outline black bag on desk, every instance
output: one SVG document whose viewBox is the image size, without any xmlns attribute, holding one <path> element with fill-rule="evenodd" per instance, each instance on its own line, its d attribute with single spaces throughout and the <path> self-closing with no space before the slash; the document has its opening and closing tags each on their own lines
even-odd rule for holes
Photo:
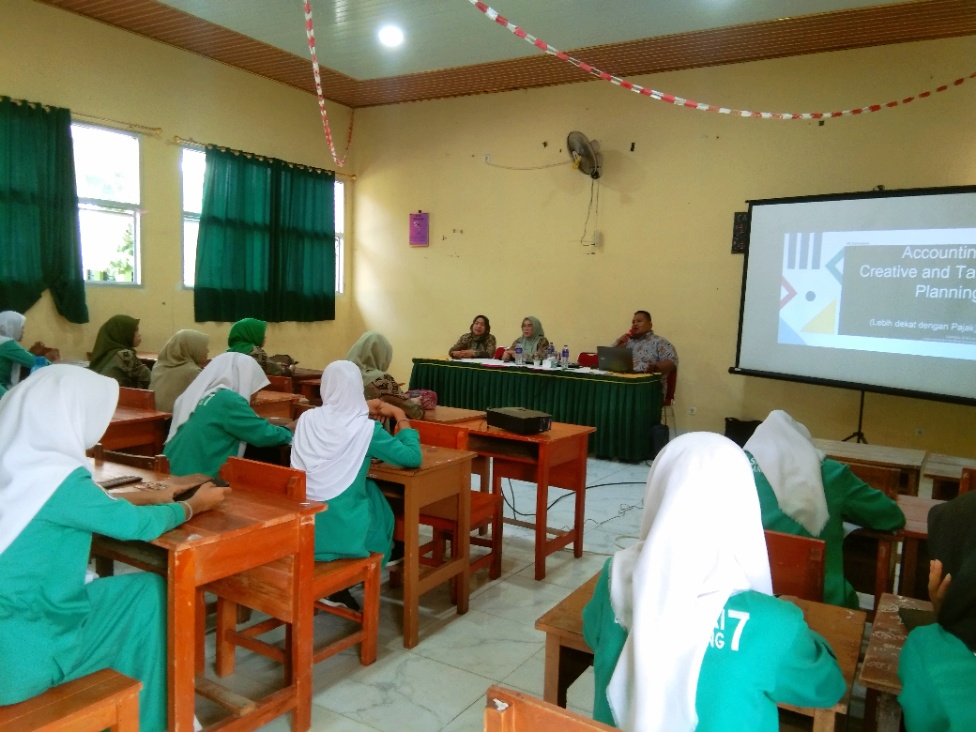
<svg viewBox="0 0 976 732">
<path fill-rule="evenodd" d="M 669 427 L 665 424 L 656 424 L 651 427 L 651 459 L 655 458 L 660 451 L 664 448 L 669 441 L 670 435 Z"/>
<path fill-rule="evenodd" d="M 761 424 L 761 420 L 742 420 L 728 416 L 725 420 L 725 436 L 741 447 L 749 440 L 756 429 Z"/>
</svg>

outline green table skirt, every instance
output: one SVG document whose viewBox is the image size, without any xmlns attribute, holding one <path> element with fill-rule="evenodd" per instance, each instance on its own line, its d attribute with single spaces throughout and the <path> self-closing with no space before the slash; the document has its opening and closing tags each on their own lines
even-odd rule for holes
<svg viewBox="0 0 976 732">
<path fill-rule="evenodd" d="M 489 367 L 474 363 L 429 359 L 414 359 L 409 389 L 431 389 L 437 393 L 438 403 L 446 406 L 482 410 L 492 407 L 522 407 L 550 413 L 555 421 L 596 427 L 597 431 L 590 438 L 590 451 L 594 456 L 635 462 L 649 458 L 652 453 L 651 430 L 660 420 L 662 393 L 659 374 L 626 378 L 616 376 L 581 373 L 574 370 L 546 371 L 512 367 Z"/>
</svg>

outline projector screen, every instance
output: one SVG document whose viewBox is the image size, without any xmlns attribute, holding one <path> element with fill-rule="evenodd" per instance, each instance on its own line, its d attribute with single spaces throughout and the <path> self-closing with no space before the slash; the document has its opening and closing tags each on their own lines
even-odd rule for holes
<svg viewBox="0 0 976 732">
<path fill-rule="evenodd" d="M 749 244 L 745 262 L 736 364 L 729 372 L 964 403 L 976 403 L 976 186 L 762 200 L 749 203 Z"/>
</svg>

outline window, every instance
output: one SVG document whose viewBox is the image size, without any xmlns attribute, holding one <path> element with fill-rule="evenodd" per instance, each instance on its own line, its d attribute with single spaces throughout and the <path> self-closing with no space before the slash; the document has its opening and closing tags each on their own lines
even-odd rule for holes
<svg viewBox="0 0 976 732">
<path fill-rule="evenodd" d="M 206 155 L 203 150 L 195 148 L 183 148 L 182 161 L 183 196 L 183 285 L 188 288 L 193 288 L 195 281 L 196 245 L 202 206 Z M 345 203 L 344 182 L 337 179 L 334 184 L 335 226 L 335 291 L 338 295 L 344 291 L 344 221 Z"/>
<path fill-rule="evenodd" d="M 140 149 L 138 137 L 134 134 L 81 124 L 71 124 L 72 132 L 84 277 L 87 282 L 139 284 Z"/>
</svg>

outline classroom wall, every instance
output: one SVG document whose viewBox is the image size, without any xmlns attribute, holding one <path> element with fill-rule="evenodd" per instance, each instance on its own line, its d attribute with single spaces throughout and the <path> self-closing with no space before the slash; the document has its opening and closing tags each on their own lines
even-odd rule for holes
<svg viewBox="0 0 976 732">
<path fill-rule="evenodd" d="M 273 81 L 29 0 L 4 0 L 0 5 L 0 94 L 70 108 L 75 115 L 99 117 L 162 129 L 161 134 L 142 137 L 142 286 L 88 285 L 87 290 L 90 324 L 72 325 L 59 316 L 48 293 L 27 314 L 26 345 L 39 339 L 59 347 L 64 358 L 82 358 L 93 346 L 98 327 L 110 316 L 122 312 L 141 318 L 142 349 L 158 350 L 176 329 L 191 327 L 211 334 L 211 356 L 226 349 L 227 323 L 194 323 L 192 291 L 182 287 L 182 200 L 179 145 L 172 140 L 176 136 L 335 170 L 325 139 L 315 97 Z M 363 329 L 350 295 L 337 296 L 335 322 L 269 324 L 266 346 L 269 353 L 288 353 L 305 364 L 318 367 L 343 354 Z M 327 105 L 337 138 L 344 141 L 351 111 L 339 104 Z M 297 25 L 305 27 L 300 3 L 293 8 Z"/>
<path fill-rule="evenodd" d="M 395 347 L 393 373 L 406 381 L 413 357 L 443 354 L 479 311 L 489 315 L 500 344 L 515 339 L 523 315 L 538 315 L 551 339 L 575 353 L 609 342 L 627 328 L 634 309 L 651 310 L 656 331 L 675 342 L 681 361 L 676 408 L 679 430 L 722 430 L 724 417 L 761 418 L 772 408 L 785 408 L 823 437 L 843 438 L 857 427 L 858 392 L 729 375 L 735 354 L 742 257 L 730 254 L 732 214 L 752 199 L 865 190 L 972 184 L 976 181 L 976 146 L 971 121 L 976 111 L 976 81 L 927 99 L 880 113 L 823 122 L 782 122 L 735 118 L 669 106 L 596 81 L 558 87 L 358 110 L 348 172 L 358 175 L 349 192 L 347 294 L 338 297 L 335 323 L 271 325 L 267 344 L 271 352 L 287 351 L 312 367 L 341 356 L 366 326 L 387 333 Z M 5 0 L 0 10 L 0 94 L 69 107 L 75 112 L 163 128 L 161 136 L 144 140 L 143 287 L 120 289 L 92 286 L 88 291 L 92 323 L 79 328 L 58 318 L 48 295 L 28 313 L 27 342 L 41 338 L 75 358 L 89 350 L 99 323 L 118 311 L 142 317 L 146 349 L 158 348 L 176 328 L 191 326 L 210 332 L 219 351 L 229 325 L 192 323 L 192 293 L 181 288 L 179 148 L 170 139 L 176 135 L 332 169 L 313 95 L 27 0 Z M 903 98 L 971 73 L 976 39 L 969 37 L 662 74 L 635 79 L 658 89 L 715 104 L 762 111 L 829 111 Z M 922 400 L 867 394 L 864 429 L 870 441 L 976 457 L 976 409 Z M 601 142 L 605 171 L 598 187 L 566 164 L 565 137 L 574 128 Z M 408 213 L 420 210 L 431 213 L 430 247 L 408 247 Z M 338 139 L 343 141 L 350 110 L 329 104 Z M 604 236 L 600 247 L 582 246 L 596 225 Z"/>
<path fill-rule="evenodd" d="M 627 329 L 634 309 L 649 309 L 657 332 L 673 341 L 680 355 L 676 411 L 679 430 L 723 430 L 725 417 L 762 418 L 773 408 L 784 408 L 809 425 L 815 435 L 840 439 L 857 429 L 859 392 L 730 375 L 735 356 L 743 256 L 730 254 L 733 212 L 747 210 L 746 200 L 816 194 L 976 183 L 976 81 L 891 111 L 823 122 L 768 121 L 699 112 L 646 99 L 606 83 L 594 81 L 551 88 L 367 109 L 356 113 L 358 130 L 354 286 L 364 321 L 390 334 L 397 354 L 396 374 L 407 377 L 410 356 L 442 355 L 478 312 L 488 314 L 500 345 L 512 342 L 524 315 L 537 315 L 557 347 L 568 343 L 573 354 L 610 342 Z M 971 73 L 976 38 L 970 37 L 669 73 L 635 79 L 656 89 L 715 104 L 759 111 L 830 111 L 901 99 Z M 871 442 L 976 456 L 976 408 L 868 393 L 863 430 Z M 605 172 L 597 187 L 567 164 L 566 134 L 576 129 L 601 142 Z M 430 247 L 414 250 L 408 246 L 408 213 L 430 211 Z M 581 246 L 596 224 L 604 237 L 599 248 Z M 589 213 L 591 197 L 599 194 L 599 211 Z"/>
</svg>

